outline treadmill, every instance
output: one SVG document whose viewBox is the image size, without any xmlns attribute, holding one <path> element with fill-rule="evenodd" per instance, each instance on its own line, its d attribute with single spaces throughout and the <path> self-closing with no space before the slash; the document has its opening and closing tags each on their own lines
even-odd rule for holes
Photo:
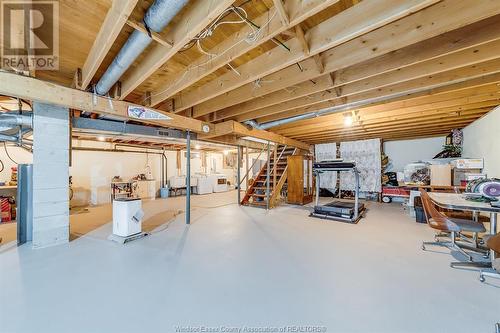
<svg viewBox="0 0 500 333">
<path fill-rule="evenodd" d="M 352 161 L 334 160 L 328 161 L 315 162 L 313 165 L 313 172 L 316 177 L 316 189 L 315 204 L 313 212 L 312 211 L 309 216 L 325 219 L 349 223 L 357 223 L 365 210 L 365 207 L 363 203 L 359 203 L 359 172 L 356 167 L 356 163 Z M 356 184 L 355 189 L 355 198 L 354 202 L 334 201 L 324 205 L 319 205 L 320 179 L 320 175 L 325 172 L 353 172 L 355 176 L 355 180 Z"/>
</svg>

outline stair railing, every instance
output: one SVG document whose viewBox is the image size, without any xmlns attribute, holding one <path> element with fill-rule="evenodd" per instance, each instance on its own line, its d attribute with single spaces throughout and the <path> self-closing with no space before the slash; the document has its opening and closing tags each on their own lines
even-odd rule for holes
<svg viewBox="0 0 500 333">
<path fill-rule="evenodd" d="M 250 167 L 250 168 L 247 169 L 245 175 L 240 181 L 238 189 L 239 188 L 240 188 L 243 182 L 249 175 L 250 170 L 252 170 L 261 155 L 266 149 L 265 146 L 259 153 L 259 154 Z"/>
<path fill-rule="evenodd" d="M 274 162 L 274 164 L 270 171 L 270 175 L 272 173 L 275 173 L 275 170 L 277 166 L 277 163 L 281 158 L 283 154 L 287 147 L 287 145 L 284 145 L 283 148 L 280 153 L 277 159 L 275 157 Z M 273 191 L 275 187 L 275 182 L 274 180 L 273 187 Z M 276 147 L 276 152 L 278 148 L 278 144 Z M 268 185 L 267 184 L 267 178 L 266 181 L 264 184 Z"/>
</svg>

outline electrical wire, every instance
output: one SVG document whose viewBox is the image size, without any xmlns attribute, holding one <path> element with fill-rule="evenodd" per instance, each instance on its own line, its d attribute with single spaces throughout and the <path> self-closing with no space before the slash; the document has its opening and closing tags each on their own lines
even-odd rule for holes
<svg viewBox="0 0 500 333">
<path fill-rule="evenodd" d="M 253 22 L 246 18 L 248 16 L 243 8 L 234 6 L 227 9 L 226 11 L 231 10 L 235 12 L 240 17 L 242 21 L 248 25 L 252 31 L 248 34 L 246 38 L 241 39 L 230 47 L 218 54 L 209 53 L 202 49 L 199 51 L 208 56 L 208 59 L 202 63 L 187 67 L 181 77 L 173 82 L 168 87 L 161 91 L 151 95 L 151 97 L 160 95 L 168 91 L 172 88 L 180 84 L 190 72 L 203 66 L 222 56 L 243 42 L 250 44 L 254 44 L 262 37 L 262 33 L 264 30 L 274 18 L 278 12 L 275 11 L 263 25 L 259 27 Z M 209 37 L 213 34 L 213 30 L 222 24 L 222 23 L 217 24 L 217 20 L 212 25 L 198 35 L 194 40 L 194 44 L 202 45 L 197 42 L 201 39 Z M 143 102 L 148 98 L 145 98 L 141 101 Z M 234 23 L 241 21 L 232 21 Z M 189 48 L 193 47 L 195 45 L 191 45 Z M 211 29 L 211 32 L 206 32 Z M 237 71 L 234 72 L 238 75 Z"/>
<path fill-rule="evenodd" d="M 1 173 L 4 169 L 4 164 L 2 160 L 0 160 L 0 163 L 1 167 L 0 171 Z"/>
<path fill-rule="evenodd" d="M 5 151 L 7 156 L 14 164 L 19 164 L 13 159 L 12 159 L 8 152 L 6 143 L 5 141 L 3 142 Z"/>
</svg>

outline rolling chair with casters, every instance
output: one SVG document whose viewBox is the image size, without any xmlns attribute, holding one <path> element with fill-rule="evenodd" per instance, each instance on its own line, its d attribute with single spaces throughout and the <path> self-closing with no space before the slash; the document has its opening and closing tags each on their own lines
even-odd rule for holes
<svg viewBox="0 0 500 333">
<path fill-rule="evenodd" d="M 472 261 L 471 255 L 464 251 L 464 249 L 457 244 L 456 241 L 457 236 L 462 232 L 471 232 L 476 233 L 481 232 L 485 232 L 486 230 L 482 224 L 471 220 L 451 218 L 438 211 L 432 202 L 427 192 L 422 189 L 420 189 L 423 208 L 427 223 L 433 229 L 438 230 L 440 234 L 444 232 L 450 234 L 450 240 L 448 241 L 435 240 L 434 242 L 422 242 L 422 250 L 426 250 L 426 245 L 446 246 L 451 249 L 455 249 L 466 257 L 468 261 Z"/>
<path fill-rule="evenodd" d="M 493 260 L 491 264 L 492 264 L 492 268 L 497 272 L 493 272 L 481 270 L 480 273 L 479 279 L 481 282 L 485 282 L 485 276 L 490 277 L 496 278 L 500 279 L 500 258 L 496 258 L 498 259 Z M 498 234 L 487 237 L 487 239 L 485 235 L 485 241 L 486 247 L 496 252 L 500 252 L 500 233 Z"/>
</svg>

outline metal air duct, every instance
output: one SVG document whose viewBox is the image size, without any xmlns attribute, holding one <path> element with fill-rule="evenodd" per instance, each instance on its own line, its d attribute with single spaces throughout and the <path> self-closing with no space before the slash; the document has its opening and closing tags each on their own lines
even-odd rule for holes
<svg viewBox="0 0 500 333">
<path fill-rule="evenodd" d="M 151 43 L 152 39 L 148 34 L 135 30 L 131 35 L 100 79 L 95 88 L 96 93 L 100 95 L 105 95 L 113 86 L 146 48 Z M 148 9 L 144 17 L 144 23 L 147 29 L 160 33 L 180 11 L 188 2 L 188 0 L 156 0 Z"/>
</svg>

